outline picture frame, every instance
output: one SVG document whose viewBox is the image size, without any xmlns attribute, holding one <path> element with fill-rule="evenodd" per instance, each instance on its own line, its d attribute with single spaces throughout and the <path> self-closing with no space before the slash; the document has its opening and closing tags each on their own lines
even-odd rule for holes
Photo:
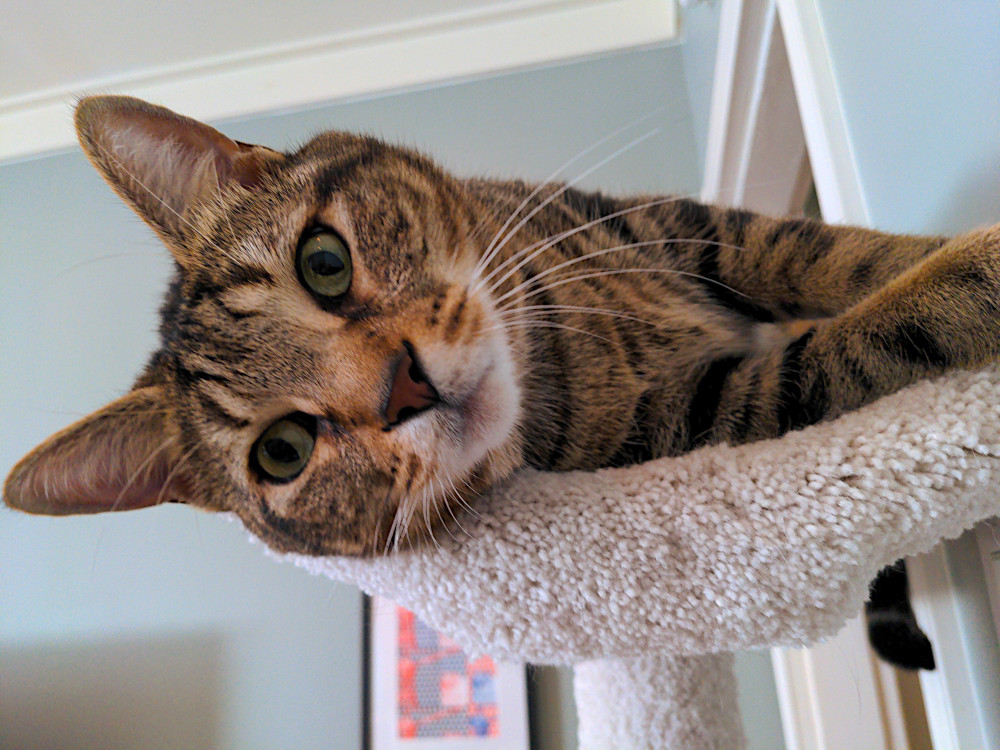
<svg viewBox="0 0 1000 750">
<path fill-rule="evenodd" d="M 368 600 L 368 632 L 366 660 L 367 695 L 366 720 L 369 749 L 374 750 L 420 750 L 425 747 L 446 750 L 529 750 L 527 670 L 525 665 L 497 662 L 488 656 L 469 657 L 452 641 L 423 623 L 413 613 L 385 598 L 373 597 Z"/>
</svg>

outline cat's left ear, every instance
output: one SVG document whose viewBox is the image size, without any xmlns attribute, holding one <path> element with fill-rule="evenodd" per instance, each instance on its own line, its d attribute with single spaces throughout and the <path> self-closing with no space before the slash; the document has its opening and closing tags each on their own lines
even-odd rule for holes
<svg viewBox="0 0 1000 750">
<path fill-rule="evenodd" d="M 133 391 L 51 437 L 26 456 L 13 468 L 4 485 L 4 502 L 12 508 L 35 514 L 61 515 L 137 509 L 166 501 L 190 501 L 190 484 L 177 457 L 179 436 L 166 419 L 162 386 L 148 386 Z"/>
<path fill-rule="evenodd" d="M 235 184 L 250 189 L 258 184 L 268 169 L 284 159 L 283 155 L 266 148 L 236 142 L 205 124 L 135 98 L 120 96 L 85 97 L 78 103 L 75 114 L 77 135 L 89 159 L 120 196 L 170 244 L 183 244 L 184 237 L 192 232 L 191 219 L 192 209 L 227 186 Z"/>
</svg>

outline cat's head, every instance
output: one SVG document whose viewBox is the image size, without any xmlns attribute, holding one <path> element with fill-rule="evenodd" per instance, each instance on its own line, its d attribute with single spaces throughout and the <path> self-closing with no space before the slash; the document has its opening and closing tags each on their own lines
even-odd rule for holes
<svg viewBox="0 0 1000 750">
<path fill-rule="evenodd" d="M 487 295 L 476 288 L 476 266 L 490 237 L 479 230 L 480 216 L 461 183 L 418 154 L 367 137 L 327 132 L 290 155 L 236 142 L 203 124 L 133 98 L 99 97 L 82 100 L 76 111 L 77 132 L 88 157 L 108 182 L 164 240 L 178 269 L 163 308 L 160 347 L 130 393 L 47 440 L 15 466 L 5 484 L 4 499 L 12 507 L 35 513 L 59 514 L 134 509 L 170 500 L 237 514 L 250 530 L 275 549 L 313 554 L 372 554 L 439 521 L 455 494 L 482 488 L 515 469 L 520 457 L 518 379 L 510 342 Z"/>
</svg>

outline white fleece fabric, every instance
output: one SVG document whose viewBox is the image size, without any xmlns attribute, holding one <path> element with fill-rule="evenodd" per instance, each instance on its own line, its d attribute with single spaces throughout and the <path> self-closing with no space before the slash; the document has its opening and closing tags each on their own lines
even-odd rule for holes
<svg viewBox="0 0 1000 750">
<path fill-rule="evenodd" d="M 810 644 L 831 635 L 860 610 L 875 572 L 902 556 L 920 553 L 1000 511 L 1000 369 L 992 367 L 922 382 L 836 420 L 770 440 L 737 447 L 717 446 L 621 469 L 560 473 L 523 472 L 481 500 L 477 515 L 460 518 L 464 529 L 437 535 L 441 548 L 429 547 L 375 560 L 284 556 L 303 567 L 396 600 L 471 652 L 536 663 L 590 663 L 578 669 L 576 684 L 583 748 L 739 748 L 743 743 L 738 731 L 723 730 L 709 742 L 700 733 L 708 722 L 732 723 L 706 714 L 736 701 L 699 702 L 698 685 L 711 683 L 718 695 L 732 694 L 734 683 L 729 661 L 678 658 L 759 647 Z M 609 669 L 624 676 L 657 658 L 673 688 L 639 692 L 609 678 Z"/>
</svg>

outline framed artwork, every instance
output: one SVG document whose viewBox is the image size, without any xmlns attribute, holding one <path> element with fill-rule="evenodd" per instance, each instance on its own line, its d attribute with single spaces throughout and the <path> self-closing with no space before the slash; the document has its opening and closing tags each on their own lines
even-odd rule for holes
<svg viewBox="0 0 1000 750">
<path fill-rule="evenodd" d="M 529 750 L 526 672 L 525 665 L 498 663 L 488 656 L 469 657 L 454 643 L 422 622 L 411 612 L 389 600 L 376 597 L 369 601 L 368 690 L 368 724 L 371 750 L 418 750 L 425 748 L 448 750 Z"/>
</svg>

